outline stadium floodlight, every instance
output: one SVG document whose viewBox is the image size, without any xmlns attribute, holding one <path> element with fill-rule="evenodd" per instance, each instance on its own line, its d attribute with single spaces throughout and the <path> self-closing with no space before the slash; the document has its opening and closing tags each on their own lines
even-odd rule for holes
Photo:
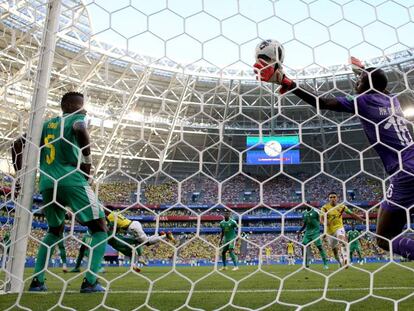
<svg viewBox="0 0 414 311">
<path fill-rule="evenodd" d="M 413 117 L 414 115 L 414 108 L 411 108 L 410 107 L 406 108 L 403 112 L 404 116 L 408 118 L 409 117 Z"/>
</svg>

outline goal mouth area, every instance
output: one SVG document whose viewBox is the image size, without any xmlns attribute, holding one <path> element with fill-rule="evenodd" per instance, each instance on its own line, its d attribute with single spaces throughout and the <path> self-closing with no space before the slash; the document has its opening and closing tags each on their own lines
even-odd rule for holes
<svg viewBox="0 0 414 311">
<path fill-rule="evenodd" d="M 25 0 L 0 2 L 0 310 L 70 309 L 231 310 L 301 309 L 322 310 L 343 309 L 386 310 L 390 309 L 411 310 L 414 266 L 404 249 L 411 240 L 412 220 L 409 216 L 410 206 L 393 197 L 396 182 L 414 177 L 407 170 L 405 154 L 412 148 L 414 87 L 413 7 L 401 1 L 323 1 L 167 0 L 140 1 L 130 0 Z M 283 48 L 285 78 L 294 80 L 299 87 L 281 95 L 279 85 L 257 80 L 253 68 L 256 44 L 270 38 L 279 42 L 280 55 Z M 377 94 L 383 100 L 378 122 L 370 118 L 358 102 L 377 95 L 368 92 L 354 93 L 358 76 L 347 61 L 352 54 L 367 68 L 382 68 L 388 80 L 387 93 Z M 409 225 L 396 237 L 381 240 L 378 217 L 384 205 L 403 212 Z M 384 164 L 377 150 L 389 152 L 399 173 Z M 340 109 L 326 109 L 334 98 L 342 103 Z M 383 129 L 396 134 L 390 146 Z"/>
</svg>

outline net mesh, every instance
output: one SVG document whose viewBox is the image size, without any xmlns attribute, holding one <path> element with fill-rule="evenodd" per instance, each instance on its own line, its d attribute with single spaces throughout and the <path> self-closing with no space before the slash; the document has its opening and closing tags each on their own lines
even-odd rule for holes
<svg viewBox="0 0 414 311">
<path fill-rule="evenodd" d="M 413 302 L 413 266 L 395 254 L 386 252 L 376 244 L 376 219 L 380 202 L 386 198 L 389 179 L 378 156 L 364 134 L 359 115 L 315 109 L 291 93 L 280 96 L 275 85 L 257 82 L 251 68 L 255 46 L 261 39 L 274 38 L 284 44 L 286 72 L 297 80 L 300 87 L 328 97 L 353 95 L 355 77 L 346 61 L 350 55 L 361 57 L 368 66 L 380 66 L 387 74 L 390 93 L 397 97 L 407 113 L 413 100 L 413 52 L 412 43 L 414 5 L 413 1 L 149 1 L 62 1 L 45 117 L 60 115 L 60 99 L 68 90 L 84 93 L 91 140 L 93 191 L 106 210 L 140 223 L 147 237 L 156 239 L 156 244 L 148 245 L 118 224 L 109 230 L 110 238 L 133 257 L 128 257 L 110 247 L 106 249 L 99 280 L 106 289 L 103 295 L 78 296 L 83 273 L 62 273 L 64 251 L 68 268 L 72 270 L 82 246 L 86 252 L 81 270 L 91 271 L 87 252 L 93 252 L 86 230 L 70 207 L 61 206 L 67 213 L 62 247 L 48 246 L 48 263 L 45 268 L 48 293 L 39 297 L 27 292 L 32 277 L 37 252 L 47 231 L 44 198 L 39 192 L 38 177 L 34 186 L 33 204 L 30 210 L 18 206 L 17 177 L 11 158 L 12 142 L 27 132 L 35 83 L 48 1 L 25 1 L 0 2 L 0 99 L 0 149 L 1 185 L 0 220 L 1 286 L 4 290 L 9 279 L 6 266 L 14 258 L 8 254 L 14 242 L 10 237 L 18 208 L 30 216 L 32 227 L 27 237 L 26 267 L 23 278 L 24 288 L 20 293 L 1 296 L 0 309 L 38 309 L 247 310 L 258 309 L 353 310 L 374 308 L 378 310 L 409 310 Z M 356 227 L 363 260 L 356 259 L 349 267 L 338 268 L 331 246 L 334 241 L 344 246 L 348 254 L 356 244 L 342 242 L 323 229 L 321 239 L 329 260 L 329 270 L 324 270 L 315 237 L 307 249 L 297 232 L 302 226 L 302 213 L 308 205 L 318 210 L 326 201 L 329 192 L 337 192 L 339 201 L 367 221 L 361 222 L 344 215 L 345 230 Z M 227 271 L 222 271 L 222 250 L 229 244 L 220 244 L 220 222 L 227 210 L 238 225 L 235 249 L 241 269 L 233 272 L 230 257 Z M 263 156 L 263 145 L 269 137 L 288 140 L 277 162 L 266 164 L 250 162 Z M 403 206 L 407 220 L 404 234 L 411 233 L 410 206 Z M 163 232 L 174 233 L 175 240 L 168 239 Z M 311 255 L 310 266 L 306 267 L 305 254 Z M 409 132 L 413 125 L 406 119 Z M 290 242 L 294 253 L 288 252 Z"/>
</svg>

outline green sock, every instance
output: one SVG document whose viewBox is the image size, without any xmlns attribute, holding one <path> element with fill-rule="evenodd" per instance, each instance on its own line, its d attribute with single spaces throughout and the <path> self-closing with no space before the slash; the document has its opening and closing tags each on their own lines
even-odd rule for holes
<svg viewBox="0 0 414 311">
<path fill-rule="evenodd" d="M 226 264 L 226 252 L 222 252 L 222 259 L 223 265 L 225 268 Z"/>
<path fill-rule="evenodd" d="M 85 254 L 86 246 L 82 245 L 81 246 L 79 250 L 79 253 L 76 260 L 75 269 L 79 269 L 81 265 L 82 261 L 83 258 Z"/>
<path fill-rule="evenodd" d="M 230 256 L 233 262 L 234 266 L 238 266 L 238 259 L 236 255 L 235 256 L 234 252 L 230 252 Z"/>
<path fill-rule="evenodd" d="M 66 264 L 67 262 L 67 258 L 66 253 L 65 246 L 63 241 L 62 241 L 58 244 L 60 256 L 63 264 Z"/>
<path fill-rule="evenodd" d="M 92 272 L 96 274 L 99 272 L 104 255 L 106 247 L 107 242 L 106 240 L 108 236 L 106 232 L 97 232 L 92 235 L 91 248 L 89 252 L 90 254 L 89 258 L 90 262 L 90 272 L 86 272 L 85 276 L 87 280 L 90 284 L 96 284 L 96 276 L 91 273 Z"/>
<path fill-rule="evenodd" d="M 325 265 L 327 265 L 328 261 L 327 263 L 327 257 L 325 252 L 323 248 L 321 246 L 319 249 L 321 257 L 322 257 L 323 263 Z"/>
<path fill-rule="evenodd" d="M 56 243 L 61 237 L 59 237 L 53 234 L 49 233 L 47 233 L 43 239 L 38 252 L 35 267 L 35 271 L 34 269 L 35 274 L 41 271 L 45 268 L 45 264 L 48 262 L 48 250 L 49 248 L 47 246 L 43 245 L 43 243 L 49 246 L 50 246 Z M 38 281 L 43 283 L 45 279 L 45 274 L 46 273 L 42 272 L 41 273 L 37 275 Z M 51 251 L 53 250 L 52 248 Z"/>
</svg>

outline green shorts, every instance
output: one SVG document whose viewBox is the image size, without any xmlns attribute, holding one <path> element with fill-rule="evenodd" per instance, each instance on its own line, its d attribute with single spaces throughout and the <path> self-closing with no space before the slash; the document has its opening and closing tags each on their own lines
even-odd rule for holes
<svg viewBox="0 0 414 311">
<path fill-rule="evenodd" d="M 356 252 L 360 252 L 361 250 L 360 245 L 356 244 L 358 245 L 355 245 L 351 244 L 350 247 L 350 253 Z"/>
<path fill-rule="evenodd" d="M 224 240 L 223 243 L 224 247 L 223 245 L 222 251 L 224 252 L 231 251 L 235 249 L 235 240 L 228 241 Z"/>
<path fill-rule="evenodd" d="M 102 204 L 98 201 L 93 191 L 90 186 L 75 186 L 71 187 L 67 186 L 68 187 L 58 187 L 56 193 L 56 201 L 53 197 L 53 189 L 49 189 L 42 191 L 43 201 L 45 206 L 43 210 L 44 212 L 49 226 L 54 227 L 59 227 L 64 223 L 66 210 L 61 207 L 69 207 L 79 222 L 83 224 L 89 221 L 105 217 L 105 216 Z"/>
<path fill-rule="evenodd" d="M 319 237 L 320 236 L 319 232 L 314 233 L 306 234 L 305 234 L 302 241 L 302 244 L 306 245 L 313 241 L 314 241 L 314 243 L 317 247 L 322 246 L 322 243 Z"/>
</svg>

